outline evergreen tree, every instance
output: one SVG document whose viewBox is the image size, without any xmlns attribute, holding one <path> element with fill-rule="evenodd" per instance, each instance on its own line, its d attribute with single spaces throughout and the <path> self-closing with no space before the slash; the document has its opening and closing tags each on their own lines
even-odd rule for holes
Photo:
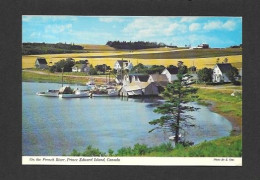
<svg viewBox="0 0 260 180">
<path fill-rule="evenodd" d="M 189 126 L 195 126 L 187 120 L 191 120 L 195 119 L 190 115 L 186 113 L 190 111 L 195 111 L 199 109 L 187 104 L 188 103 L 194 101 L 195 97 L 196 99 L 198 97 L 193 94 L 196 94 L 198 89 L 188 86 L 186 86 L 182 78 L 183 74 L 182 73 L 178 73 L 178 80 L 168 84 L 164 92 L 163 91 L 163 96 L 166 100 L 165 103 L 157 107 L 154 111 L 155 112 L 163 115 L 159 118 L 149 122 L 149 124 L 157 126 L 148 132 L 151 132 L 157 129 L 169 130 L 171 132 L 175 134 L 175 144 L 179 144 L 179 139 L 180 129 L 185 130 L 182 128 Z"/>
</svg>

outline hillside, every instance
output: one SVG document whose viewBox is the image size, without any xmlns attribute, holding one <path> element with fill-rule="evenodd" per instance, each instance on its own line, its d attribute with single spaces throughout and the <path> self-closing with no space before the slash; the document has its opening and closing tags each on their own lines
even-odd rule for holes
<svg viewBox="0 0 260 180">
<path fill-rule="evenodd" d="M 22 54 L 25 55 L 45 54 L 55 54 L 72 53 L 76 53 L 87 52 L 85 51 L 84 51 L 82 46 L 71 44 L 56 43 L 56 44 L 38 43 L 23 43 L 22 46 Z"/>
<path fill-rule="evenodd" d="M 198 58 L 217 57 L 222 56 L 241 55 L 242 55 L 242 49 L 240 48 L 228 48 L 226 49 L 187 49 L 177 50 L 179 49 L 172 50 L 165 52 L 159 52 L 151 53 L 148 48 L 148 50 L 143 50 L 143 53 L 137 53 L 139 54 L 134 53 L 130 53 L 122 55 L 109 55 L 91 56 L 91 58 L 101 58 L 105 57 L 114 58 L 126 58 L 145 59 L 179 59 Z M 90 58 L 90 56 L 85 56 L 86 58 Z M 156 51 L 155 47 L 152 49 Z M 146 52 L 149 51 L 150 53 Z"/>
</svg>

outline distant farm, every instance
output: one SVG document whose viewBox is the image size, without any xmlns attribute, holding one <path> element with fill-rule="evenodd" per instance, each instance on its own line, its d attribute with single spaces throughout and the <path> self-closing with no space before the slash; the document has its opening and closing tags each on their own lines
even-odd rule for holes
<svg viewBox="0 0 260 180">
<path fill-rule="evenodd" d="M 42 57 L 46 58 L 49 66 L 62 59 L 70 57 L 78 61 L 84 59 L 88 59 L 88 62 L 94 66 L 101 64 L 105 64 L 112 67 L 117 60 L 122 59 L 130 60 L 134 66 L 140 63 L 147 65 L 162 65 L 166 66 L 171 65 L 177 65 L 178 61 L 183 61 L 185 65 L 189 66 L 195 66 L 199 69 L 206 67 L 211 68 L 215 65 L 217 60 L 221 62 L 226 58 L 228 58 L 228 62 L 238 69 L 242 68 L 242 48 L 234 48 L 212 49 L 199 49 L 177 48 L 172 48 L 166 47 L 156 48 L 137 50 L 117 50 L 113 48 L 106 45 L 89 45 L 83 44 L 84 52 L 80 53 L 52 54 L 22 55 L 22 68 L 35 68 L 35 61 L 37 57 Z"/>
</svg>

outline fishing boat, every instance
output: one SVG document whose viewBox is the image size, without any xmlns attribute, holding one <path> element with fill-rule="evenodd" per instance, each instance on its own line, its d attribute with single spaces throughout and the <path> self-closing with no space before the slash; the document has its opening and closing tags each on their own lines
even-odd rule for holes
<svg viewBox="0 0 260 180">
<path fill-rule="evenodd" d="M 118 91 L 117 91 L 114 89 L 109 89 L 105 90 L 100 90 L 92 91 L 90 96 L 93 97 L 113 97 L 118 96 Z"/>
<path fill-rule="evenodd" d="M 90 97 L 90 95 L 89 91 L 79 90 L 78 88 L 74 90 L 73 90 L 68 86 L 64 86 L 66 87 L 63 87 L 59 90 L 58 95 L 61 98 L 75 98 Z"/>
<path fill-rule="evenodd" d="M 39 96 L 54 97 L 58 97 L 59 96 L 58 92 L 59 94 L 59 90 L 48 90 L 45 92 L 38 92 L 35 94 Z"/>
</svg>

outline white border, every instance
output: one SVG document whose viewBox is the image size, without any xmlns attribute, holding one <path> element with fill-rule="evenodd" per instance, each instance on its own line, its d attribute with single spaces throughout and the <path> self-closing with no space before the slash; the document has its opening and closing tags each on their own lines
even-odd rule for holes
<svg viewBox="0 0 260 180">
<path fill-rule="evenodd" d="M 242 157 L 86 157 L 64 156 L 22 156 L 22 164 L 25 165 L 128 165 L 149 166 L 242 166 Z"/>
</svg>

